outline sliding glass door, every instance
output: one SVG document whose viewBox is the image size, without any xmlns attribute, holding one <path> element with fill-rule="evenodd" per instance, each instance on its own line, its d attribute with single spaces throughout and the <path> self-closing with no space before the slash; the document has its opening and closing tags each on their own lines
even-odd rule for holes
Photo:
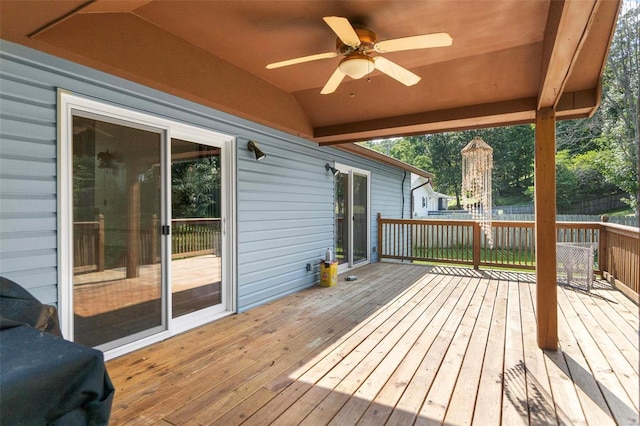
<svg viewBox="0 0 640 426">
<path fill-rule="evenodd" d="M 76 342 L 108 351 L 130 347 L 197 326 L 233 311 L 233 261 L 228 254 L 233 252 L 233 209 L 230 197 L 233 193 L 232 138 L 209 131 L 104 105 L 65 94 L 61 101 L 64 113 L 63 139 L 69 141 L 62 148 L 62 194 L 61 259 L 63 288 L 60 306 L 64 335 Z"/>
<path fill-rule="evenodd" d="M 171 142 L 171 155 L 172 251 L 171 255 L 172 287 L 172 316 L 176 318 L 194 312 L 221 304 L 223 300 L 222 275 L 223 255 L 222 246 L 221 221 L 222 193 L 221 189 L 222 179 L 221 148 L 174 138 Z"/>
<path fill-rule="evenodd" d="M 369 262 L 370 228 L 369 196 L 370 192 L 370 172 L 342 165 L 336 164 L 336 168 L 342 172 L 335 178 L 334 201 L 336 258 L 342 271 L 346 268 Z"/>
<path fill-rule="evenodd" d="M 163 291 L 162 270 L 160 260 L 160 230 L 162 182 L 161 157 L 163 132 L 82 116 L 76 114 L 73 118 L 73 268 L 74 340 L 88 346 L 96 346 L 115 341 L 122 343 L 149 335 L 163 329 L 163 306 L 166 295 Z"/>
</svg>

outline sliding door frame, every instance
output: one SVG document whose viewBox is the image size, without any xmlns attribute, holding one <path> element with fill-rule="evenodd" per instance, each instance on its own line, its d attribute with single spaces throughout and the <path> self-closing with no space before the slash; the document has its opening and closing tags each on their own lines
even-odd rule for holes
<svg viewBox="0 0 640 426">
<path fill-rule="evenodd" d="M 339 265 L 339 272 L 342 273 L 350 269 L 371 263 L 371 172 L 366 170 L 343 164 L 335 163 L 335 168 L 348 177 L 348 188 L 347 207 L 348 217 L 346 221 L 348 228 L 348 250 L 345 254 L 347 258 L 347 262 Z M 353 262 L 354 226 L 353 227 L 354 217 L 354 213 L 353 209 L 354 203 L 354 175 L 366 176 L 367 180 L 367 203 L 366 226 L 367 232 L 366 241 L 366 259 L 356 263 Z"/>
<path fill-rule="evenodd" d="M 171 240 L 170 235 L 161 237 L 162 260 L 161 265 L 163 306 L 162 311 L 162 330 L 149 336 L 105 350 L 106 360 L 115 357 L 230 314 L 236 311 L 237 290 L 236 209 L 236 168 L 235 137 L 217 132 L 107 103 L 58 89 L 58 213 L 57 218 L 58 240 L 58 307 L 61 328 L 65 339 L 74 340 L 73 261 L 73 154 L 72 149 L 73 127 L 73 115 L 94 117 L 118 124 L 162 133 L 161 158 L 163 185 L 161 197 L 161 225 L 171 224 L 171 171 L 170 144 L 172 138 L 185 139 L 195 142 L 210 141 L 221 149 L 221 165 L 223 172 L 221 190 L 223 202 L 221 214 L 223 238 L 223 284 L 226 296 L 223 302 L 223 309 L 217 312 L 211 312 L 206 309 L 175 319 L 171 319 Z"/>
</svg>

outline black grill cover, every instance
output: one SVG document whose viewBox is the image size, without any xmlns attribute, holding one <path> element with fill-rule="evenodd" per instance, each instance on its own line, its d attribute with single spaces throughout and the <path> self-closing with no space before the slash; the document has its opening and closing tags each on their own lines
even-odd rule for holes
<svg viewBox="0 0 640 426">
<path fill-rule="evenodd" d="M 9 280 L 2 279 L 0 305 L 0 425 L 108 425 L 114 393 L 114 389 L 106 371 L 102 352 L 64 340 L 60 335 L 55 308 L 42 305 L 25 290 Z"/>
<path fill-rule="evenodd" d="M 42 331 L 46 331 L 58 336 L 62 336 L 59 325 L 56 309 L 52 306 L 42 304 L 26 290 L 16 283 L 3 277 L 0 277 L 0 328 L 2 329 L 22 324 L 28 325 Z"/>
</svg>

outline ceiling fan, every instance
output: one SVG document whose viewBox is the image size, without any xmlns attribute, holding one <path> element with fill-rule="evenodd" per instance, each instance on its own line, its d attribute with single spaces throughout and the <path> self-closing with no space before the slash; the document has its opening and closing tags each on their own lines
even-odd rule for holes
<svg viewBox="0 0 640 426">
<path fill-rule="evenodd" d="M 435 33 L 378 41 L 375 32 L 365 28 L 354 28 L 346 18 L 342 17 L 331 16 L 322 18 L 338 37 L 336 43 L 336 51 L 311 55 L 273 63 L 267 65 L 266 69 L 273 69 L 301 63 L 323 59 L 334 58 L 340 54 L 344 56 L 335 71 L 322 89 L 321 94 L 334 93 L 346 75 L 354 79 L 359 79 L 371 73 L 376 69 L 407 86 L 412 86 L 419 81 L 420 77 L 399 65 L 381 56 L 371 56 L 371 52 L 384 53 L 438 47 L 450 46 L 453 40 L 448 33 Z"/>
</svg>

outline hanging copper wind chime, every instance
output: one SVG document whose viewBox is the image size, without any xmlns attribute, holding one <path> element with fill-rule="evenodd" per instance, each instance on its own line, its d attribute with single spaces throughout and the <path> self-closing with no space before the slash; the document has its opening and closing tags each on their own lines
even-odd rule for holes
<svg viewBox="0 0 640 426">
<path fill-rule="evenodd" d="M 475 137 L 461 150 L 462 158 L 462 200 L 464 208 L 469 211 L 473 219 L 478 222 L 482 231 L 485 235 L 489 247 L 493 248 L 493 234 L 491 228 L 492 198 L 492 190 L 491 185 L 493 161 L 492 155 L 494 150 L 480 137 Z"/>
</svg>

